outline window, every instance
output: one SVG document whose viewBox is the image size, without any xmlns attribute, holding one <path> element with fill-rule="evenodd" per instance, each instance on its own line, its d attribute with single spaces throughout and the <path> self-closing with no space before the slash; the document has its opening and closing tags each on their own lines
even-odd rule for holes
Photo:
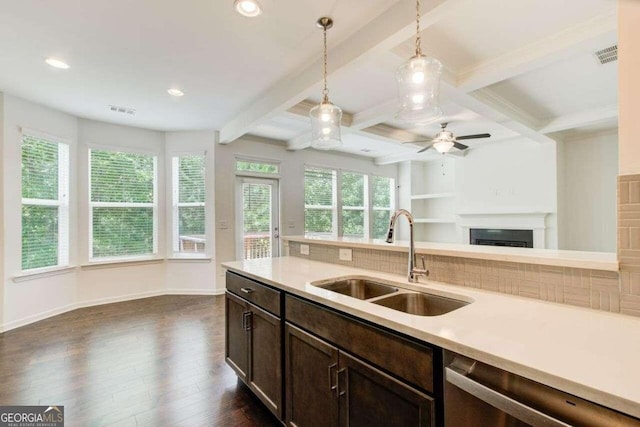
<svg viewBox="0 0 640 427">
<path fill-rule="evenodd" d="M 344 171 L 339 174 L 336 170 L 306 167 L 305 172 L 305 235 L 338 236 L 365 238 L 371 237 L 378 239 L 385 238 L 390 218 L 395 208 L 395 180 L 387 177 L 371 176 L 360 173 Z M 338 234 L 338 224 L 340 224 L 340 229 Z"/>
<path fill-rule="evenodd" d="M 330 236 L 337 234 L 337 190 L 337 176 L 336 171 L 324 169 L 307 167 L 305 170 L 305 178 L 304 182 L 305 190 L 305 234 Z"/>
<path fill-rule="evenodd" d="M 390 218 L 395 208 L 395 182 L 393 178 L 374 176 L 371 179 L 372 203 L 372 238 L 377 239 L 385 239 L 388 229 Z"/>
<path fill-rule="evenodd" d="M 342 235 L 349 237 L 368 237 L 369 224 L 367 176 L 362 174 L 347 172 L 341 173 L 341 190 L 342 212 Z"/>
<path fill-rule="evenodd" d="M 256 161 L 240 160 L 236 160 L 236 171 L 257 173 L 264 174 L 272 174 L 277 175 L 279 172 L 279 164 L 273 163 Z"/>
<path fill-rule="evenodd" d="M 173 196 L 173 252 L 178 253 L 205 253 L 205 159 L 203 155 L 191 155 L 189 156 L 177 156 L 172 158 Z"/>
<path fill-rule="evenodd" d="M 69 182 L 68 178 L 69 164 L 69 145 L 61 143 L 53 142 L 24 133 L 22 140 L 22 253 L 22 270 L 27 270 L 68 265 L 69 252 L 68 248 L 69 232 L 68 216 L 69 208 L 68 202 Z"/>
<path fill-rule="evenodd" d="M 157 250 L 156 233 L 157 225 L 156 156 L 115 151 L 90 149 L 90 259 L 117 258 L 155 254 Z"/>
</svg>

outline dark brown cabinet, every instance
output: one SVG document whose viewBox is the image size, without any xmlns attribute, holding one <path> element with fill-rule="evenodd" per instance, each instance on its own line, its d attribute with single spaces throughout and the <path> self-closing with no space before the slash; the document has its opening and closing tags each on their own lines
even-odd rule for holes
<svg viewBox="0 0 640 427">
<path fill-rule="evenodd" d="M 235 288 L 228 287 L 226 295 L 226 361 L 234 370 L 238 376 L 277 417 L 282 419 L 283 413 L 282 402 L 283 398 L 282 381 L 282 345 L 281 318 L 275 314 L 279 314 L 279 292 L 239 276 L 233 276 L 231 280 L 233 284 L 243 284 L 237 290 L 248 298 L 244 299 L 232 292 Z M 265 305 L 278 312 L 273 314 L 249 301 L 264 298 L 266 294 Z"/>
<path fill-rule="evenodd" d="M 436 418 L 434 395 L 438 395 L 434 368 L 439 349 L 416 341 L 321 305 L 283 292 L 239 275 L 228 272 L 227 277 L 226 310 L 226 360 L 238 376 L 277 417 L 291 427 L 378 427 L 432 427 Z"/>
<path fill-rule="evenodd" d="M 373 427 L 412 426 L 429 427 L 433 425 L 434 400 L 425 393 L 418 390 L 372 366 L 360 358 L 353 356 L 320 338 L 310 334 L 287 322 L 285 328 L 286 416 L 287 425 L 299 427 L 312 426 L 362 426 Z M 322 308 L 310 308 L 315 311 Z M 313 318 L 313 313 L 309 313 L 309 317 Z"/>
<path fill-rule="evenodd" d="M 249 337 L 246 322 L 248 314 L 248 306 L 247 302 L 231 294 L 227 293 L 225 303 L 226 311 L 225 309 L 226 320 L 225 324 L 226 340 L 226 361 L 234 370 L 240 379 L 246 383 L 247 378 L 249 355 Z"/>
<path fill-rule="evenodd" d="M 338 426 L 339 418 L 337 381 L 338 361 L 338 348 L 305 332 L 290 324 L 286 324 L 285 328 L 286 354 L 285 374 L 286 380 L 286 423 L 290 426 L 306 426 L 329 427 Z"/>
</svg>

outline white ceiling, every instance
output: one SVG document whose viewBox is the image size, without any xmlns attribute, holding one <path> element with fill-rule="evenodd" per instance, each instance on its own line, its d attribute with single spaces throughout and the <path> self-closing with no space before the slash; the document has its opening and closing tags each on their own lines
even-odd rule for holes
<svg viewBox="0 0 640 427">
<path fill-rule="evenodd" d="M 22 0 L 0 0 L 0 90 L 80 116 L 159 130 L 216 129 L 234 136 L 246 133 L 290 142 L 290 148 L 305 148 L 309 127 L 305 116 L 288 110 L 304 99 L 316 102 L 320 99 L 322 33 L 314 26 L 318 16 L 331 15 L 336 23 L 329 33 L 330 97 L 354 123 L 344 128 L 344 151 L 385 162 L 415 158 L 416 146 L 398 144 L 412 135 L 432 135 L 439 129 L 437 123 L 419 129 L 393 120 L 396 92 L 394 72 L 413 50 L 413 0 L 261 0 L 265 13 L 253 20 L 233 13 L 233 0 L 191 0 L 185 3 L 148 0 L 99 2 Z M 491 140 L 468 143 L 473 149 L 496 140 L 523 137 L 543 142 L 616 127 L 617 63 L 598 65 L 591 52 L 616 43 L 615 0 L 521 0 L 509 2 L 502 0 L 432 0 L 423 5 L 423 49 L 441 60 L 447 69 L 442 92 L 443 119 L 456 135 L 491 132 Z M 405 130 L 384 136 L 366 133 L 377 122 Z M 52 55 L 70 63 L 70 70 L 53 70 L 42 61 Z M 107 108 L 110 104 L 136 109 L 136 116 L 113 113 Z M 165 92 L 170 86 L 182 89 L 186 96 L 174 99 Z"/>
</svg>

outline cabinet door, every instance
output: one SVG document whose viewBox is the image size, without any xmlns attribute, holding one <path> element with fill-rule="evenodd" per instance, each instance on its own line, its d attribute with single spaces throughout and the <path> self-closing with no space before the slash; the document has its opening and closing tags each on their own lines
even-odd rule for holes
<svg viewBox="0 0 640 427">
<path fill-rule="evenodd" d="M 285 345 L 286 409 L 286 422 L 288 426 L 307 427 L 331 427 L 338 426 L 339 422 L 338 415 L 337 378 L 338 352 L 337 348 L 287 323 L 285 327 Z"/>
<path fill-rule="evenodd" d="M 434 407 L 432 398 L 397 380 L 360 360 L 341 352 L 339 368 L 340 414 L 341 425 L 356 427 L 362 426 L 373 427 L 390 427 L 394 426 L 403 427 L 409 427 L 416 426 L 425 427 L 433 425 L 433 413 Z"/>
<path fill-rule="evenodd" d="M 263 402 L 278 418 L 282 419 L 282 374 L 281 319 L 249 303 L 250 315 L 248 321 L 250 332 L 250 356 L 249 360 L 250 366 L 248 380 L 249 386 Z"/>
<path fill-rule="evenodd" d="M 241 299 L 227 292 L 225 295 L 225 313 L 226 317 L 225 328 L 225 360 L 234 370 L 240 379 L 246 383 L 249 366 L 249 335 L 247 325 L 247 320 L 250 313 L 248 309 L 248 304 Z"/>
</svg>

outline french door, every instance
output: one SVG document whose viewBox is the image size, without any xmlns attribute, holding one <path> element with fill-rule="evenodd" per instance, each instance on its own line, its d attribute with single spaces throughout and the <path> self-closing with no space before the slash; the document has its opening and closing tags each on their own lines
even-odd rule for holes
<svg viewBox="0 0 640 427">
<path fill-rule="evenodd" d="M 279 257 L 279 206 L 278 181 L 274 179 L 269 179 L 245 177 L 237 177 L 236 194 L 237 236 L 236 245 L 237 259 L 241 260 L 272 257 Z"/>
</svg>

